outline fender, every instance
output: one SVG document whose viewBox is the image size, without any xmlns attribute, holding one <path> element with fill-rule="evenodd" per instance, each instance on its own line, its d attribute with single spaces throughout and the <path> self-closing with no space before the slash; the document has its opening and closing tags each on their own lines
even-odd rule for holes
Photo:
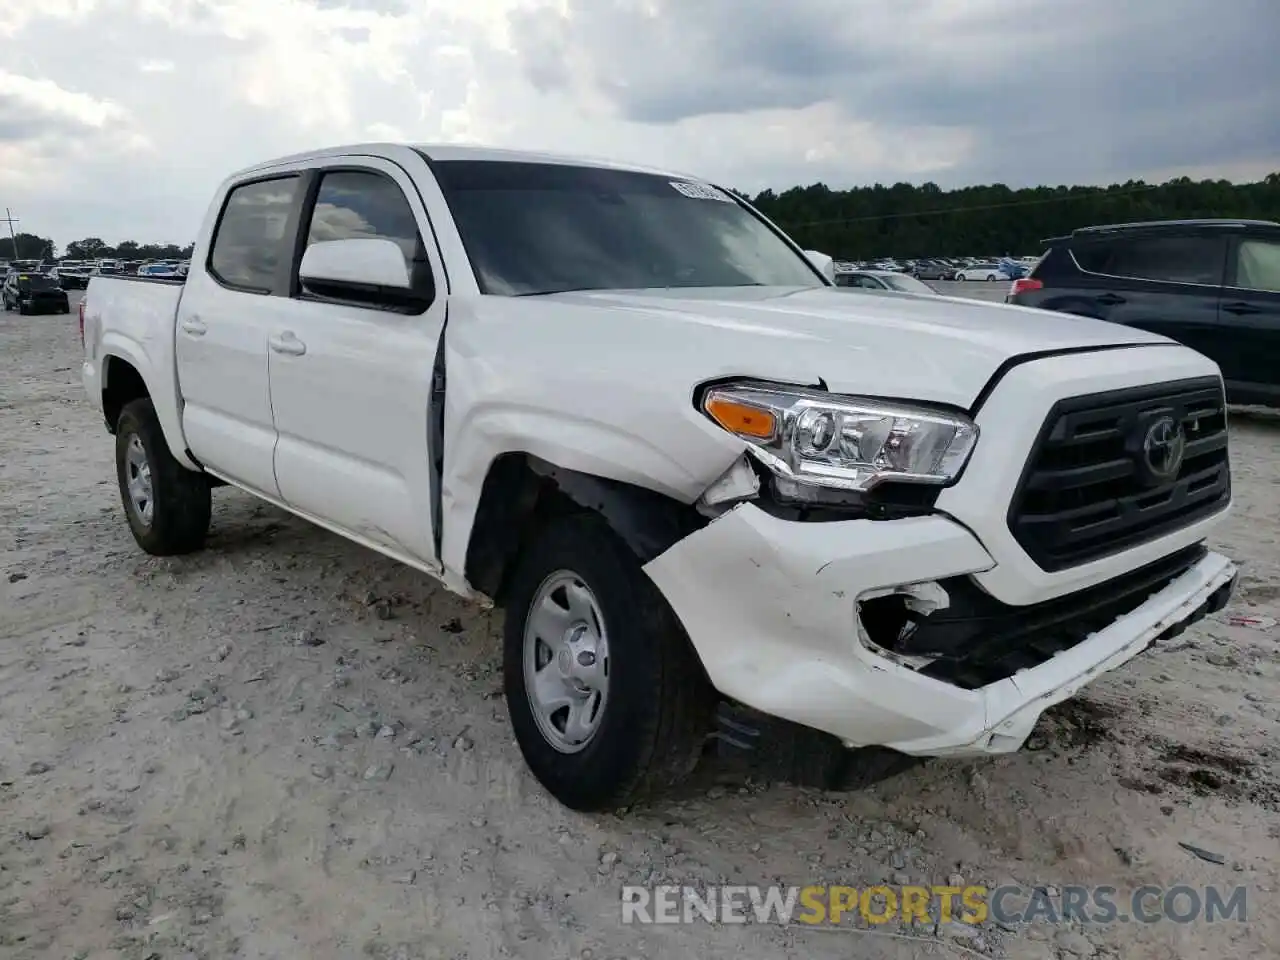
<svg viewBox="0 0 1280 960">
<path fill-rule="evenodd" d="M 630 485 L 690 506 L 742 453 L 744 442 L 706 423 L 705 442 L 683 462 L 674 458 L 680 451 L 663 451 L 645 439 L 608 424 L 549 411 L 490 406 L 449 432 L 442 500 L 444 528 L 442 557 L 445 568 L 464 575 L 468 547 L 484 482 L 491 465 L 501 454 L 526 453 L 532 465 L 541 462 L 540 471 L 558 471 L 572 486 L 564 491 L 572 497 L 591 499 L 598 491 L 567 479 L 571 476 Z M 702 420 L 690 404 L 690 417 Z"/>
<path fill-rule="evenodd" d="M 102 366 L 102 389 L 107 390 L 112 358 L 131 364 L 141 377 L 151 398 L 166 441 L 175 459 L 186 468 L 195 471 L 201 470 L 188 451 L 181 425 L 180 401 L 176 379 L 176 367 L 171 361 L 166 364 L 153 359 L 148 353 L 145 345 L 114 330 L 108 330 L 103 335 L 100 344 L 100 362 Z M 167 367 L 169 372 L 167 377 L 159 373 Z"/>
</svg>

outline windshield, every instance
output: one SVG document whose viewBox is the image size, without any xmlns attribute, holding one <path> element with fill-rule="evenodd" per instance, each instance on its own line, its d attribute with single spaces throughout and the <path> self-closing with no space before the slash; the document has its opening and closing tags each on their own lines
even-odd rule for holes
<svg viewBox="0 0 1280 960">
<path fill-rule="evenodd" d="M 934 294 L 933 288 L 913 277 L 902 275 L 892 275 L 881 278 L 891 289 L 903 292 Z"/>
<path fill-rule="evenodd" d="M 41 290 L 58 289 L 57 283 L 51 278 L 47 276 L 39 274 L 29 274 L 18 277 L 18 285 L 20 290 Z"/>
<path fill-rule="evenodd" d="M 815 287 L 825 285 L 817 272 L 775 232 L 726 194 L 704 184 L 637 172 L 557 164 L 453 160 L 432 163 L 483 293 L 512 296 L 580 290 L 758 286 Z"/>
</svg>

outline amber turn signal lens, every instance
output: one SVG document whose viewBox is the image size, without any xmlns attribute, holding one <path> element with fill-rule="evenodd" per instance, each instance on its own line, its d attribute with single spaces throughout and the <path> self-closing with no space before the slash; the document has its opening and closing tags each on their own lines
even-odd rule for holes
<svg viewBox="0 0 1280 960">
<path fill-rule="evenodd" d="M 730 432 L 741 436 L 762 439 L 770 439 L 775 435 L 777 420 L 774 414 L 768 410 L 722 396 L 712 395 L 705 403 L 706 412 L 720 425 Z"/>
</svg>

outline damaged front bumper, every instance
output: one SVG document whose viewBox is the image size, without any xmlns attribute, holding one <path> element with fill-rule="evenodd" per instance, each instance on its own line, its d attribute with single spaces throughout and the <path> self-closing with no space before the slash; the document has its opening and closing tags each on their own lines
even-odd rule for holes
<svg viewBox="0 0 1280 960">
<path fill-rule="evenodd" d="M 1025 607 L 991 608 L 996 602 L 972 586 L 970 575 L 992 569 L 996 563 L 968 529 L 941 515 L 885 521 L 861 520 L 803 523 L 781 519 L 747 503 L 730 510 L 644 566 L 683 623 L 714 686 L 724 695 L 755 709 L 832 734 L 851 746 L 886 746 L 911 755 L 954 756 L 1009 752 L 1020 747 L 1046 708 L 1069 697 L 1103 673 L 1123 664 L 1155 641 L 1226 605 L 1237 571 L 1226 557 L 1198 548 L 1121 577 L 1090 592 Z M 888 596 L 908 597 L 914 628 L 896 622 L 889 632 L 869 605 Z M 996 639 L 999 656 L 983 657 L 969 651 L 989 651 Z"/>
</svg>

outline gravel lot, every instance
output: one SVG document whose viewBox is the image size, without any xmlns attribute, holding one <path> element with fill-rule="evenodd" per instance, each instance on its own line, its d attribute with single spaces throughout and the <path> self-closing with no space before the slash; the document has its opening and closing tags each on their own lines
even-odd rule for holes
<svg viewBox="0 0 1280 960">
<path fill-rule="evenodd" d="M 109 438 L 81 395 L 75 318 L 0 316 L 0 759 L 0 958 L 595 958 L 904 958 L 984 955 L 1015 958 L 1273 958 L 1280 955 L 1280 921 L 1271 905 L 1280 878 L 1278 630 L 1229 626 L 1227 616 L 1280 617 L 1280 421 L 1260 415 L 1233 418 L 1237 507 L 1215 544 L 1244 565 L 1242 587 L 1229 611 L 1108 677 L 1046 719 L 1025 752 L 988 762 L 931 762 L 862 793 L 823 794 L 743 777 L 709 762 L 686 794 L 621 816 L 579 816 L 552 804 L 522 768 L 501 701 L 497 618 L 474 611 L 413 572 L 232 490 L 217 490 L 210 549 L 189 559 L 152 560 L 135 548 L 120 512 Z M 891 926 L 868 933 L 760 926 L 623 927 L 618 914 L 622 883 L 945 883 L 957 874 L 969 883 L 1247 886 L 1250 922 L 962 930 Z M 1218 855 L 1214 864 L 1178 845 L 1185 842 Z"/>
</svg>

